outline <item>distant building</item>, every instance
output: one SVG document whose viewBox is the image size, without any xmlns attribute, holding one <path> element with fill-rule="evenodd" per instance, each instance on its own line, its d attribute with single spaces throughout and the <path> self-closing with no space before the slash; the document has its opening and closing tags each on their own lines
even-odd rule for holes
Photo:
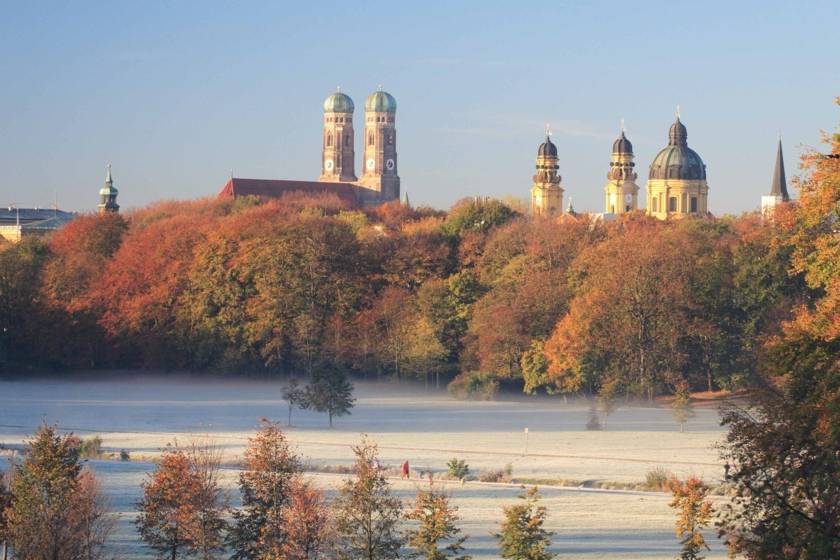
<svg viewBox="0 0 840 560">
<path fill-rule="evenodd" d="M 776 206 L 790 201 L 790 197 L 787 188 L 781 139 L 780 137 L 778 144 L 777 153 L 770 193 L 761 197 L 761 211 L 763 215 L 768 216 L 772 215 Z"/>
<path fill-rule="evenodd" d="M 679 113 L 669 132 L 669 144 L 657 154 L 650 167 L 649 178 L 647 185 L 647 214 L 662 219 L 677 217 L 707 215 L 708 187 L 706 176 L 706 166 L 698 154 L 687 145 L 687 128 L 680 122 Z"/>
<path fill-rule="evenodd" d="M 99 214 L 114 213 L 118 212 L 120 207 L 117 203 L 118 190 L 114 186 L 111 170 L 111 165 L 109 164 L 107 168 L 107 173 L 104 185 L 99 191 L 100 197 L 100 202 L 98 206 Z"/>
<path fill-rule="evenodd" d="M 290 192 L 319 193 L 332 193 L 352 205 L 371 205 L 400 199 L 400 180 L 397 170 L 397 159 L 395 117 L 397 105 L 394 97 L 380 88 L 367 97 L 365 107 L 364 146 L 363 170 L 361 178 L 356 176 L 353 120 L 354 104 L 350 96 L 338 91 L 326 98 L 323 106 L 322 167 L 318 181 L 309 181 L 231 178 L 224 186 L 219 194 L 221 198 L 234 198 L 244 196 L 256 196 L 263 199 L 280 197 Z"/>
<path fill-rule="evenodd" d="M 9 241 L 15 243 L 26 237 L 33 236 L 41 236 L 61 228 L 75 218 L 76 214 L 55 209 L 23 208 L 7 207 L 9 208 L 0 208 L 0 236 Z"/>
<path fill-rule="evenodd" d="M 638 207 L 638 196 L 639 188 L 636 183 L 637 175 L 634 169 L 635 165 L 632 143 L 626 137 L 623 122 L 620 135 L 613 144 L 612 149 L 610 167 L 607 177 L 608 181 L 605 187 L 605 206 L 604 213 L 615 215 L 635 211 Z"/>
<path fill-rule="evenodd" d="M 549 217 L 561 214 L 564 189 L 560 186 L 562 178 L 559 174 L 558 155 L 557 148 L 551 141 L 549 132 L 547 131 L 545 140 L 539 147 L 536 162 L 536 172 L 533 178 L 533 185 L 531 189 L 531 212 L 535 215 Z"/>
</svg>

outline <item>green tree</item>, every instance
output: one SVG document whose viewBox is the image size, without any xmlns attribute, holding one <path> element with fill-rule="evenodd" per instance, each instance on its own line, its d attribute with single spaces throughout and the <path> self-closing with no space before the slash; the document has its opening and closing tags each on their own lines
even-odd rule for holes
<svg viewBox="0 0 840 560">
<path fill-rule="evenodd" d="M 556 555 L 546 550 L 551 544 L 552 532 L 545 530 L 543 526 L 547 517 L 547 508 L 537 505 L 540 498 L 537 487 L 532 487 L 518 496 L 524 503 L 503 507 L 504 518 L 500 528 L 500 533 L 495 535 L 499 542 L 501 549 L 501 557 L 507 560 L 551 560 Z"/>
<path fill-rule="evenodd" d="M 309 406 L 319 412 L 324 412 L 328 414 L 330 429 L 333 425 L 333 417 L 349 415 L 356 399 L 352 396 L 354 388 L 352 384 L 348 379 L 344 371 L 329 363 L 323 363 L 314 371 L 311 383 L 307 386 L 305 399 Z"/>
<path fill-rule="evenodd" d="M 390 486 L 378 466 L 377 445 L 365 438 L 361 443 L 352 448 L 356 457 L 354 477 L 345 481 L 333 503 L 338 541 L 338 557 L 342 560 L 394 560 L 399 558 L 404 539 L 398 530 L 402 515 L 402 502 L 391 494 Z"/>
<path fill-rule="evenodd" d="M 682 550 L 679 559 L 684 560 L 702 560 L 701 551 L 710 549 L 705 541 L 702 530 L 710 524 L 712 513 L 712 504 L 707 499 L 708 489 L 699 479 L 692 477 L 683 482 L 672 477 L 667 486 L 672 493 L 672 500 L 669 505 L 678 513 L 675 528 L 676 535 L 681 539 Z"/>
<path fill-rule="evenodd" d="M 524 383 L 523 391 L 528 394 L 534 394 L 539 388 L 547 386 L 549 382 L 548 375 L 548 361 L 545 356 L 544 351 L 544 340 L 533 340 L 529 349 L 522 354 L 521 365 Z"/>
<path fill-rule="evenodd" d="M 288 403 L 288 420 L 287 425 L 291 427 L 293 409 L 296 407 L 302 409 L 306 409 L 309 405 L 307 398 L 307 387 L 299 384 L 298 380 L 293 378 L 287 384 L 283 389 L 282 396 L 284 400 Z"/>
<path fill-rule="evenodd" d="M 674 399 L 672 403 L 672 412 L 680 427 L 680 432 L 684 432 L 685 425 L 688 420 L 695 415 L 691 402 L 691 395 L 687 381 L 683 381 L 677 384 L 674 394 Z"/>
<path fill-rule="evenodd" d="M 262 426 L 255 436 L 249 439 L 239 480 L 242 508 L 233 512 L 233 524 L 228 536 L 228 544 L 233 551 L 232 560 L 260 560 L 264 558 L 281 558 L 286 541 L 288 526 L 285 514 L 301 469 L 299 458 L 292 451 L 283 433 L 276 424 L 264 420 Z"/>
<path fill-rule="evenodd" d="M 458 560 L 470 560 L 470 555 L 462 555 L 463 545 L 468 537 L 460 535 L 460 530 L 457 526 L 458 519 L 457 508 L 451 505 L 449 495 L 442 491 L 437 490 L 430 481 L 429 490 L 419 490 L 415 500 L 414 509 L 407 514 L 406 518 L 419 524 L 417 528 L 408 533 L 408 546 L 414 549 L 408 557 L 426 560 L 444 560 L 451 558 Z"/>
</svg>

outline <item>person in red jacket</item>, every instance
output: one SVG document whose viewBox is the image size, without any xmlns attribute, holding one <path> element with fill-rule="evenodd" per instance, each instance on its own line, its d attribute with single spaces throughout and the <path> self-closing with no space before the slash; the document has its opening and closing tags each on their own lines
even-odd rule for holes
<svg viewBox="0 0 840 560">
<path fill-rule="evenodd" d="M 401 478 L 404 479 L 410 479 L 410 470 L 408 461 L 407 461 L 403 463 L 402 468 Z"/>
</svg>

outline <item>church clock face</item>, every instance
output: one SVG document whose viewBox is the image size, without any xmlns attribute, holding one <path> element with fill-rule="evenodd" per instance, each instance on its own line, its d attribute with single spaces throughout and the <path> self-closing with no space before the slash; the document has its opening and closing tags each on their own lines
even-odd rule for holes
<svg viewBox="0 0 840 560">
<path fill-rule="evenodd" d="M 386 162 L 386 169 L 391 170 L 393 170 L 395 166 L 395 163 L 393 159 L 388 159 Z"/>
<path fill-rule="evenodd" d="M 366 166 L 368 170 L 373 170 L 375 167 L 376 162 L 375 161 L 373 158 L 371 158 L 366 161 Z"/>
<path fill-rule="evenodd" d="M 632 202 L 632 195 L 630 194 L 626 194 L 624 198 L 625 202 L 628 203 Z"/>
<path fill-rule="evenodd" d="M 332 171 L 334 167 L 334 163 L 333 160 L 329 159 L 325 161 L 325 169 L 328 171 Z"/>
</svg>

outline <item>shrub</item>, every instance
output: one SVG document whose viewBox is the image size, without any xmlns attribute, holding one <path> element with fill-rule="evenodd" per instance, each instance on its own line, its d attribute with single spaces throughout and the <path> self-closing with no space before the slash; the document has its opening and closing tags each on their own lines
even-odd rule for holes
<svg viewBox="0 0 840 560">
<path fill-rule="evenodd" d="M 469 466 L 462 460 L 456 458 L 452 458 L 447 464 L 448 470 L 449 475 L 454 478 L 459 479 L 465 479 L 469 474 Z"/>
<path fill-rule="evenodd" d="M 503 471 L 506 477 L 511 477 L 513 473 L 513 467 L 512 463 L 508 463 L 504 466 Z"/>
<path fill-rule="evenodd" d="M 102 453 L 102 439 L 99 435 L 81 439 L 79 443 L 79 454 L 81 458 L 85 458 L 87 459 L 100 457 Z"/>
<path fill-rule="evenodd" d="M 487 373 L 476 371 L 460 373 L 448 386 L 448 390 L 455 398 L 464 399 L 493 400 L 499 389 L 499 382 Z"/>
<path fill-rule="evenodd" d="M 504 470 L 498 469 L 491 470 L 482 472 L 479 476 L 479 481 L 484 482 L 503 482 L 507 480 Z"/>
<path fill-rule="evenodd" d="M 648 488 L 654 490 L 665 490 L 668 486 L 669 481 L 673 475 L 661 466 L 649 471 L 646 475 L 645 483 Z"/>
</svg>

